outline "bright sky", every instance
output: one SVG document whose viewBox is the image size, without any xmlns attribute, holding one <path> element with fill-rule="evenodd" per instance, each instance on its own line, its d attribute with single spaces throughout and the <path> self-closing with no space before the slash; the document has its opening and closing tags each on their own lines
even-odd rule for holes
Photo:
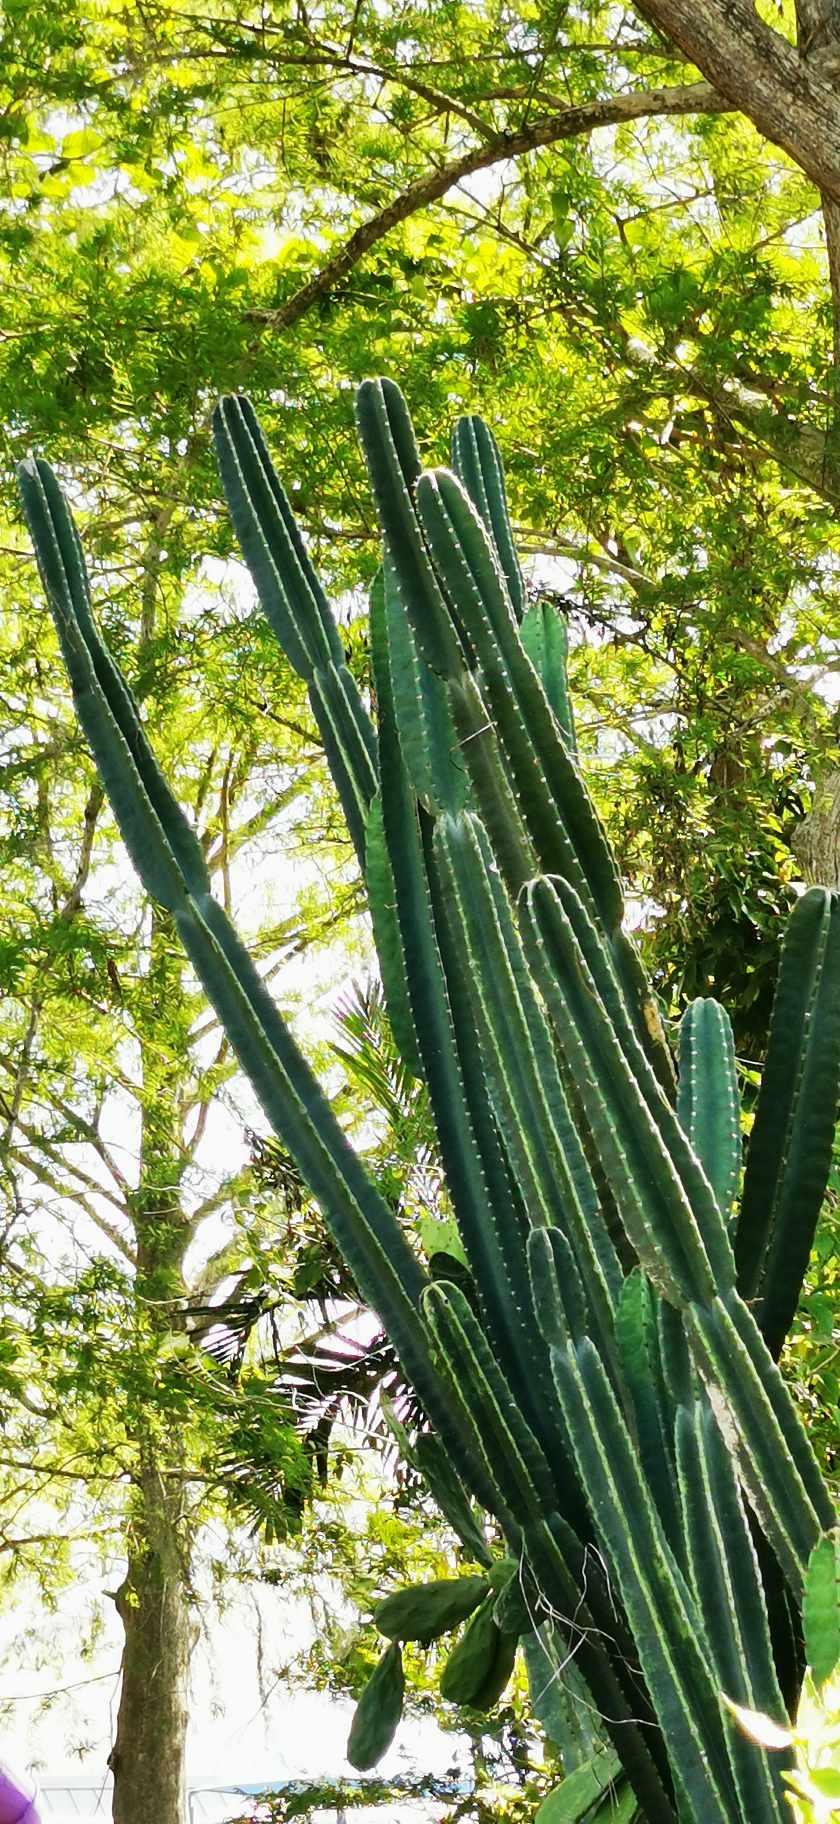
<svg viewBox="0 0 840 1824">
<path fill-rule="evenodd" d="M 188 1780 L 226 1782 L 351 1775 L 344 1751 L 353 1705 L 325 1694 L 287 1691 L 282 1674 L 282 1665 L 312 1637 L 313 1625 L 306 1603 L 289 1601 L 267 1586 L 255 1597 L 235 1599 L 222 1620 L 213 1620 L 195 1652 L 191 1678 L 191 1723 L 188 1744 Z M 0 1673 L 0 1703 L 12 1697 L 15 1722 L 0 1724 L 3 1758 L 44 1777 L 85 1773 L 101 1778 L 113 1736 L 113 1720 L 117 1700 L 120 1630 L 116 1615 L 106 1619 L 106 1633 L 98 1652 L 86 1664 L 74 1659 L 75 1641 L 101 1588 L 79 1584 L 60 1601 L 57 1614 L 49 1620 L 55 1664 L 62 1662 L 64 1670 Z M 453 1740 L 425 1718 L 402 1725 L 394 1746 L 377 1771 L 386 1777 L 413 1770 L 442 1776 L 453 1763 Z M 257 1668 L 257 1603 L 259 1610 L 263 1668 L 261 1680 Z M 79 1681 L 77 1689 L 45 1703 L 43 1695 Z M 0 1633 L 1 1652 L 13 1630 L 6 1619 Z"/>
</svg>

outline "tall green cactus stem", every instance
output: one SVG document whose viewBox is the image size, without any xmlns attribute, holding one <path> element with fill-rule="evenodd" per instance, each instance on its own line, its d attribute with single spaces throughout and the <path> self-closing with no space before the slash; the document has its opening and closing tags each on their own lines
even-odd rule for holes
<svg viewBox="0 0 840 1824">
<path fill-rule="evenodd" d="M 528 890 L 521 910 L 526 944 L 560 1047 L 575 1080 L 626 1227 L 641 1262 L 665 1297 L 686 1311 L 686 1335 L 703 1373 L 724 1399 L 744 1453 L 743 1473 L 764 1516 L 765 1525 L 795 1587 L 799 1588 L 817 1532 L 830 1521 L 831 1506 L 796 1412 L 749 1313 L 735 1294 L 733 1258 L 724 1218 L 696 1156 L 692 1153 L 664 1096 L 660 1098 L 659 1123 L 653 1121 L 649 1103 L 659 1094 L 640 1049 L 633 1073 L 593 981 L 564 905 L 571 890 L 538 880 Z M 662 1129 L 673 1122 L 670 1147 L 665 1144 Z M 647 1091 L 639 1088 L 648 1071 Z"/>
<path fill-rule="evenodd" d="M 483 522 L 454 476 L 445 471 L 419 477 L 419 463 L 404 402 L 392 382 L 363 382 L 357 401 L 359 428 L 381 522 L 386 553 L 400 577 L 403 600 L 421 653 L 433 671 L 461 688 L 472 663 L 478 629 L 481 693 L 497 723 L 523 820 L 546 867 L 557 867 L 587 895 L 591 889 L 600 916 L 607 918 L 621 977 L 642 1042 L 666 1091 L 673 1091 L 673 1070 L 655 1004 L 631 941 L 621 932 L 622 896 L 614 858 L 540 681 L 520 640 L 510 599 Z M 468 540 L 462 553 L 458 540 L 462 535 Z"/>
<path fill-rule="evenodd" d="M 392 1214 L 365 1173 L 245 950 L 211 894 L 202 849 L 158 769 L 129 693 L 103 646 L 91 614 L 86 572 L 73 522 L 48 463 L 32 460 L 20 468 L 21 493 L 45 588 L 55 620 L 79 718 L 97 762 L 131 859 L 148 891 L 172 912 L 185 948 L 274 1127 L 294 1155 L 329 1221 L 354 1275 L 387 1326 L 408 1372 L 432 1416 L 450 1433 L 451 1410 L 440 1389 L 416 1304 L 426 1278 Z"/>
<path fill-rule="evenodd" d="M 708 1403 L 701 1399 L 677 1412 L 676 1433 L 678 1476 L 685 1532 L 685 1550 L 693 1596 L 705 1623 L 704 1632 L 717 1683 L 729 1697 L 751 1709 L 770 1715 L 785 1727 L 787 1720 L 776 1674 L 757 1561 L 732 1465 Z M 745 1816 L 772 1824 L 785 1815 L 782 1771 L 790 1759 L 757 1754 L 732 1721 L 726 1724 L 728 1754 Z"/>
<path fill-rule="evenodd" d="M 597 1563 L 587 1569 L 586 1549 L 554 1509 L 551 1476 L 542 1453 L 521 1418 L 466 1301 L 454 1286 L 435 1285 L 429 1288 L 423 1300 L 441 1366 L 448 1373 L 452 1397 L 474 1429 L 474 1441 L 490 1473 L 503 1473 L 502 1513 L 509 1507 L 524 1529 L 524 1539 L 533 1543 L 535 1567 L 541 1586 L 562 1627 L 567 1628 L 609 1735 L 622 1748 L 624 1763 L 651 1820 L 672 1820 L 674 1814 L 650 1749 L 636 1724 L 645 1700 L 628 1677 L 628 1661 L 619 1653 L 618 1667 L 612 1668 L 599 1639 L 602 1630 L 621 1647 L 619 1617 L 600 1591 Z"/>
<path fill-rule="evenodd" d="M 739 1182 L 741 1162 L 740 1109 L 731 1023 L 725 1011 L 715 999 L 697 998 L 687 1010 L 681 1024 L 678 1118 L 711 1184 L 723 1215 L 729 1219 Z"/>
<path fill-rule="evenodd" d="M 288 500 L 271 463 L 256 416 L 248 399 L 225 397 L 214 411 L 214 436 L 220 472 L 235 530 L 258 590 L 262 607 L 289 661 L 308 685 L 310 701 L 360 862 L 364 867 L 366 815 L 377 785 L 374 730 L 348 668 L 333 614 L 307 553 Z"/>
<path fill-rule="evenodd" d="M 454 440 L 457 471 L 424 474 L 403 399 L 391 382 L 367 382 L 359 394 L 359 422 L 384 536 L 384 565 L 370 601 L 377 732 L 343 660 L 341 641 L 250 405 L 223 400 L 216 423 L 219 458 L 234 518 L 265 609 L 291 663 L 305 680 L 366 881 L 390 1018 L 401 1055 L 428 1088 L 445 1183 L 470 1267 L 462 1291 L 429 1283 L 415 1249 L 349 1146 L 300 1051 L 212 892 L 201 846 L 159 770 L 131 695 L 99 636 L 76 532 L 48 464 L 24 465 L 22 495 L 80 717 L 133 860 L 148 890 L 172 911 L 186 950 L 273 1125 L 298 1162 L 363 1293 L 385 1322 L 433 1429 L 402 1441 L 473 1560 L 492 1556 L 473 1502 L 495 1519 L 556 1649 L 564 1644 L 649 1824 L 775 1824 L 784 1816 L 776 1771 L 730 1727 L 718 1694 L 779 1714 L 774 1655 L 792 1698 L 797 1675 L 780 1565 L 793 1591 L 833 1509 L 774 1359 L 788 1325 L 825 1183 L 840 1075 L 840 912 L 835 897 L 808 893 L 797 905 L 785 944 L 765 1082 L 757 1105 L 733 1258 L 731 1210 L 739 1163 L 737 1098 L 730 1037 L 722 1009 L 697 1002 L 682 1023 L 680 1096 L 641 961 L 622 930 L 619 874 L 576 763 L 561 624 L 544 603 L 526 608 L 495 441 L 479 420 L 462 420 Z M 766 1337 L 739 1292 L 756 1303 Z"/>
<path fill-rule="evenodd" d="M 658 1300 L 644 1274 L 636 1267 L 624 1280 L 616 1316 L 616 1335 L 621 1368 L 621 1379 L 630 1397 L 630 1408 L 638 1444 L 641 1465 L 670 1547 L 677 1552 L 680 1538 L 680 1516 L 674 1473 L 674 1404 L 668 1395 L 660 1365 L 657 1329 Z"/>
<path fill-rule="evenodd" d="M 473 415 L 458 419 L 452 434 L 452 454 L 453 468 L 483 521 L 494 548 L 516 619 L 522 621 L 526 608 L 525 588 L 515 544 L 508 510 L 503 468 L 496 440 L 482 419 Z"/>
<path fill-rule="evenodd" d="M 798 902 L 790 918 L 783 946 L 767 1055 L 748 1152 L 735 1247 L 741 1295 L 758 1301 L 758 1320 L 773 1356 L 778 1356 L 794 1314 L 828 1180 L 840 1089 L 840 895 L 813 887 Z"/>
<path fill-rule="evenodd" d="M 542 683 L 547 698 L 571 752 L 577 756 L 577 745 L 572 704 L 568 686 L 568 629 L 564 618 L 549 602 L 537 601 L 528 608 L 521 620 L 521 636 L 523 645 Z"/>
</svg>

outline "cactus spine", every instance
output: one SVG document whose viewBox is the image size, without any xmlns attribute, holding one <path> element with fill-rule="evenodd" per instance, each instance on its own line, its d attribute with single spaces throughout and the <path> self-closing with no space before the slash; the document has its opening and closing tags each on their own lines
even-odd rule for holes
<svg viewBox="0 0 840 1824">
<path fill-rule="evenodd" d="M 469 1267 L 471 1293 L 429 1282 L 421 1261 L 348 1145 L 321 1091 L 210 887 L 199 843 L 159 770 L 135 706 L 96 629 L 78 536 L 49 465 L 30 461 L 20 472 L 24 505 L 81 721 L 138 873 L 174 916 L 186 949 L 268 1116 L 305 1175 L 364 1294 L 385 1322 L 427 1415 L 413 1457 L 484 1578 L 465 1591 L 463 1614 L 481 1604 L 444 1687 L 490 1703 L 503 1687 L 518 1631 L 545 1628 L 573 1660 L 625 1779 L 620 1804 L 650 1824 L 779 1824 L 786 1814 L 776 1765 L 735 1733 L 720 1697 L 782 1717 L 764 1575 L 800 1596 L 809 1560 L 833 1522 L 832 1506 L 775 1360 L 793 1313 L 826 1183 L 840 1079 L 840 901 L 814 889 L 797 904 L 785 942 L 768 1061 L 751 1138 L 739 1213 L 740 1119 L 729 1022 L 715 1002 L 695 1002 L 682 1023 L 678 1079 L 640 958 L 623 930 L 620 873 L 579 771 L 566 668 L 566 629 L 546 603 L 528 604 L 513 540 L 498 449 L 481 419 L 461 419 L 453 435 L 453 469 L 423 472 L 405 402 L 392 382 L 369 381 L 358 394 L 359 429 L 383 533 L 383 567 L 371 595 L 371 648 L 378 714 L 375 728 L 345 660 L 333 619 L 249 402 L 223 399 L 214 419 L 219 465 L 234 524 L 268 619 L 309 696 L 366 883 L 395 1043 L 428 1090 L 443 1168 Z M 360 1766 L 387 1746 L 403 1699 L 398 1645 L 381 1660 L 352 1742 Z M 502 1597 L 473 1502 L 494 1520 L 517 1567 L 522 1598 Z M 379 1611 L 386 1618 L 442 1600 L 419 1595 Z M 384 1720 L 376 1718 L 379 1683 L 388 1694 Z"/>
</svg>

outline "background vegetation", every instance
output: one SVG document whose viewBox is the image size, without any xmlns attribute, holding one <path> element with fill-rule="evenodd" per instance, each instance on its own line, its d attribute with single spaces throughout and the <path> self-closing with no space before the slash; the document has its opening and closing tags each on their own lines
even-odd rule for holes
<svg viewBox="0 0 840 1824">
<path fill-rule="evenodd" d="M 196 1612 L 200 1528 L 259 1525 L 271 1568 L 325 1461 L 302 1447 L 263 1319 L 237 1379 L 207 1351 L 207 1304 L 224 1296 L 237 1337 L 271 1303 L 280 1346 L 309 1336 L 353 1298 L 306 1202 L 252 1136 L 259 1122 L 165 925 L 137 895 L 76 728 L 19 518 L 12 464 L 31 446 L 47 450 L 69 481 L 93 562 L 105 629 L 153 726 L 164 766 L 196 816 L 218 883 L 357 1130 L 381 1147 L 380 1171 L 400 1173 L 411 1147 L 382 1086 L 329 1051 L 334 984 L 367 966 L 354 871 L 301 690 L 266 631 L 237 565 L 209 446 L 209 413 L 218 392 L 248 386 L 322 573 L 340 602 L 350 664 L 366 685 L 369 655 L 353 621 L 378 548 L 351 420 L 353 384 L 374 370 L 400 379 L 429 455 L 443 458 L 442 427 L 461 410 L 483 410 L 505 451 L 515 518 L 536 584 L 564 598 L 584 763 L 619 852 L 666 1009 L 673 1018 L 696 992 L 717 992 L 731 1010 L 746 1083 L 762 1053 L 782 915 L 803 869 L 796 831 L 840 763 L 835 320 L 820 198 L 810 173 L 768 140 L 633 10 L 526 3 L 214 7 L 22 0 L 6 7 L 0 63 L 0 351 L 2 647 L 0 765 L 0 1117 L 3 1129 L 0 1562 L 8 1602 L 24 1604 L 33 1579 L 52 1602 L 85 1551 L 119 1567 L 127 1650 L 116 1758 L 122 1824 L 138 1817 L 143 1758 L 120 1764 L 148 1678 L 148 1641 L 174 1642 L 171 1677 L 182 1692 Z M 788 1365 L 829 1471 L 836 1468 L 838 1230 L 827 1224 Z"/>
</svg>

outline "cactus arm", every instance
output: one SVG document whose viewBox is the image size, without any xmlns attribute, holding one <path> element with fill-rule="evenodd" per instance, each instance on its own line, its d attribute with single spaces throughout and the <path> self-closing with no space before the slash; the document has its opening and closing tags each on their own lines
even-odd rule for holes
<svg viewBox="0 0 840 1824">
<path fill-rule="evenodd" d="M 670 1770 L 656 1759 L 661 1751 L 661 1743 L 646 1725 L 649 1713 L 647 1702 L 630 1678 L 628 1665 L 618 1661 L 614 1664 L 605 1654 L 600 1640 L 616 1635 L 615 1615 L 610 1613 L 609 1595 L 603 1605 L 581 1598 L 581 1572 L 569 1552 L 566 1538 L 551 1518 L 527 1526 L 523 1535 L 526 1551 L 541 1588 L 545 1591 L 559 1620 L 558 1626 L 566 1629 L 576 1664 L 590 1688 L 597 1720 L 618 1754 L 640 1804 L 646 1824 L 675 1824 L 676 1812 L 668 1790 Z M 593 1587 L 592 1567 L 583 1563 L 582 1572 L 588 1598 Z"/>
<path fill-rule="evenodd" d="M 565 617 L 549 602 L 537 601 L 527 609 L 521 621 L 520 634 L 524 648 L 542 682 L 548 700 L 571 753 L 577 757 L 577 745 L 567 671 L 568 651 L 568 632 Z"/>
<path fill-rule="evenodd" d="M 699 1616 L 679 1574 L 646 1487 L 610 1382 L 592 1342 L 583 1337 L 551 1352 L 555 1380 L 583 1482 L 631 1624 L 640 1663 L 664 1731 L 677 1782 L 686 1795 L 691 1815 L 706 1824 L 728 1824 L 737 1813 L 713 1673 L 702 1648 Z"/>
<path fill-rule="evenodd" d="M 376 791 L 375 735 L 356 684 L 344 661 L 344 651 L 331 609 L 307 552 L 287 497 L 273 467 L 256 415 L 248 399 L 231 395 L 221 400 L 214 411 L 213 424 L 218 466 L 238 541 L 255 583 L 263 610 L 288 660 L 308 686 L 310 701 L 356 851 L 363 866 L 367 806 Z"/>
<path fill-rule="evenodd" d="M 442 964 L 418 809 L 402 760 L 394 714 L 383 598 L 374 593 L 371 600 L 371 642 L 380 718 L 380 764 L 384 833 L 393 874 L 396 917 L 414 1030 L 425 1077 L 455 1215 L 498 1344 L 515 1365 L 530 1324 L 530 1295 L 522 1245 L 507 1218 L 510 1199 L 497 1143 L 484 1122 L 479 1146 L 453 1029 L 450 996 Z"/>
<path fill-rule="evenodd" d="M 423 1476 L 437 1505 L 461 1542 L 469 1557 L 476 1562 L 486 1565 L 492 1564 L 492 1555 L 487 1545 L 480 1522 L 462 1482 L 455 1470 L 449 1453 L 438 1436 L 430 1432 L 424 1432 L 416 1439 L 412 1454 L 419 1471 Z"/>
<path fill-rule="evenodd" d="M 834 1529 L 819 1539 L 809 1559 L 803 1602 L 803 1620 L 806 1652 L 813 1682 L 819 1688 L 826 1685 L 840 1665 L 840 1531 Z"/>
<path fill-rule="evenodd" d="M 705 1638 L 719 1688 L 736 1702 L 775 1718 L 783 1726 L 787 1721 L 776 1675 L 757 1562 L 736 1479 L 719 1430 L 707 1402 L 701 1399 L 677 1412 L 676 1431 L 678 1478 L 690 1575 L 696 1602 L 703 1616 Z M 744 1816 L 758 1824 L 782 1824 L 787 1815 L 781 1769 L 791 1761 L 764 1752 L 748 1741 L 730 1718 L 725 1724 L 730 1761 Z"/>
<path fill-rule="evenodd" d="M 453 919 L 462 946 L 464 971 L 482 1041 L 487 1083 L 507 1150 L 533 1223 L 569 1225 L 599 1335 L 609 1356 L 614 1301 L 620 1279 L 618 1263 L 601 1216 L 593 1181 L 571 1118 L 545 1020 L 533 990 L 509 904 L 495 872 L 482 826 L 474 816 L 439 819 L 434 838 Z"/>
<path fill-rule="evenodd" d="M 515 895 L 537 868 L 536 854 L 528 833 L 520 804 L 510 782 L 496 731 L 481 693 L 481 675 L 465 672 L 459 681 L 450 681 L 448 694 L 461 757 L 469 775 L 473 798 L 489 836 L 498 866 L 511 894 Z"/>
<path fill-rule="evenodd" d="M 637 1688 L 629 1699 L 601 1645 L 602 1638 L 612 1638 L 621 1630 L 608 1599 L 600 1600 L 596 1566 L 587 1566 L 585 1550 L 573 1532 L 552 1510 L 553 1494 L 549 1469 L 507 1388 L 471 1310 L 457 1288 L 436 1284 L 428 1288 L 422 1301 L 443 1372 L 448 1373 L 451 1393 L 473 1425 L 473 1446 L 483 1451 L 488 1475 L 504 1474 L 503 1498 L 526 1527 L 526 1539 L 535 1541 L 534 1566 L 542 1590 L 576 1638 L 576 1657 L 640 1798 L 649 1803 L 651 1824 L 673 1824 L 673 1815 L 652 1756 L 635 1721 L 645 1702 Z"/>
<path fill-rule="evenodd" d="M 218 466 L 233 525 L 244 557 L 253 577 L 267 619 L 295 671 L 308 682 L 324 665 L 343 665 L 344 653 L 331 608 L 306 550 L 290 504 L 275 471 L 254 410 L 248 398 L 233 395 L 221 398 L 213 413 L 213 430 Z"/>
<path fill-rule="evenodd" d="M 391 697 L 401 752 L 413 788 L 427 809 L 458 809 L 464 801 L 467 781 L 444 682 L 421 657 L 411 623 L 400 597 L 401 574 L 391 560 L 386 558 L 383 577 L 384 597 L 384 625 L 386 629 Z"/>
<path fill-rule="evenodd" d="M 437 1281 L 425 1289 L 422 1305 L 436 1356 L 474 1425 L 476 1449 L 480 1446 L 488 1475 L 498 1476 L 504 1502 L 519 1523 L 554 1512 L 556 1498 L 553 1478 L 542 1448 L 527 1425 L 481 1329 L 462 1293 L 456 1286 Z"/>
<path fill-rule="evenodd" d="M 821 1529 L 832 1524 L 833 1506 L 788 1390 L 748 1310 L 732 1290 L 723 1298 L 714 1300 L 709 1306 L 689 1305 L 683 1315 L 689 1349 L 709 1388 L 715 1414 L 725 1423 L 728 1438 L 738 1440 L 738 1471 L 764 1530 L 794 1591 L 801 1590 L 809 1554 Z"/>
<path fill-rule="evenodd" d="M 387 381 L 365 381 L 357 392 L 356 410 L 360 436 L 383 533 L 386 554 L 399 569 L 403 597 L 420 650 L 431 669 L 442 677 L 458 676 L 463 666 L 461 647 L 422 538 L 410 490 L 416 478 L 413 455 L 413 435 L 405 404 L 398 389 Z"/>
<path fill-rule="evenodd" d="M 403 955 L 395 909 L 395 885 L 385 837 L 381 797 L 378 793 L 369 808 L 366 824 L 365 859 L 365 878 L 370 912 L 389 1020 L 395 1044 L 402 1060 L 415 1076 L 420 1076 L 422 1069 L 411 1012 Z"/>
<path fill-rule="evenodd" d="M 796 1306 L 829 1173 L 840 1086 L 840 896 L 815 887 L 802 896 L 791 914 L 783 946 L 765 1067 L 749 1144 L 735 1246 L 741 1294 L 748 1299 L 760 1295 L 759 1322 L 774 1356 L 778 1356 Z"/>
<path fill-rule="evenodd" d="M 507 501 L 503 465 L 496 440 L 486 424 L 478 415 L 461 417 L 454 427 L 452 439 L 453 468 L 483 521 L 492 540 L 516 618 L 520 622 L 525 612 L 525 588 L 513 536 Z"/>
<path fill-rule="evenodd" d="M 613 1051 L 616 1072 L 625 1079 L 629 1073 L 668 1154 L 694 1214 L 718 1279 L 725 1283 L 733 1278 L 733 1257 L 728 1233 L 703 1163 L 690 1142 L 627 1013 L 614 959 L 614 946 L 608 945 L 593 923 L 586 908 L 566 881 L 558 880 L 550 884 L 534 882 L 531 896 L 535 906 L 539 901 L 543 933 L 558 978 L 579 985 L 581 959 L 589 975 L 582 977 L 601 1003 L 600 1028 L 604 1032 L 604 1013 L 626 1065 L 624 1072 Z M 582 1007 L 591 1007 L 590 996 L 583 996 Z"/>
<path fill-rule="evenodd" d="M 181 892 L 169 868 L 172 861 L 191 891 L 209 893 L 210 882 L 203 850 L 194 830 L 172 796 L 146 737 L 133 696 L 100 635 L 92 614 L 85 564 L 75 525 L 52 468 L 44 459 L 30 458 L 19 466 L 18 477 L 22 501 L 71 684 L 84 700 L 86 714 L 92 723 L 115 724 L 143 784 L 143 802 L 123 793 L 121 765 L 110 765 L 107 738 L 103 758 L 109 770 L 105 789 L 121 794 L 124 814 L 135 818 L 136 840 L 151 847 L 150 867 L 160 861 L 158 898 L 169 907 L 163 876 L 164 869 L 170 872 L 170 892 Z M 160 846 L 161 830 L 167 839 L 165 852 Z"/>
<path fill-rule="evenodd" d="M 639 1447 L 640 1462 L 671 1550 L 678 1554 L 681 1546 L 678 1503 L 674 1478 L 670 1436 L 673 1426 L 674 1413 L 659 1370 L 657 1327 L 657 1301 L 645 1276 L 637 1268 L 625 1278 L 616 1314 L 616 1338 L 623 1381 L 630 1395 Z"/>
<path fill-rule="evenodd" d="M 417 485 L 417 508 L 435 563 L 465 622 L 468 638 L 481 657 L 489 698 L 513 767 L 535 795 L 535 783 L 541 779 L 554 816 L 531 831 L 548 872 L 552 869 L 557 851 L 558 805 L 573 850 L 601 919 L 609 931 L 620 922 L 622 911 L 621 888 L 614 857 L 579 774 L 570 757 L 541 684 L 521 642 L 506 589 L 483 526 L 456 478 L 446 470 L 423 473 Z"/>
<path fill-rule="evenodd" d="M 622 1216 L 640 1260 L 669 1301 L 685 1308 L 686 1335 L 699 1368 L 729 1405 L 742 1447 L 742 1473 L 770 1538 L 795 1588 L 801 1583 L 809 1550 L 831 1504 L 796 1410 L 749 1312 L 733 1292 L 731 1257 L 724 1222 L 710 1188 L 701 1231 L 670 1158 L 618 1044 L 556 893 L 547 882 L 537 881 L 527 890 L 522 913 L 526 941 L 559 1045 L 576 1080 L 594 1138 L 615 1188 Z"/>
<path fill-rule="evenodd" d="M 714 1295 L 715 1278 L 707 1249 L 708 1231 L 702 1234 L 681 1181 L 615 1035 L 562 904 L 550 882 L 538 880 L 530 884 L 521 902 L 520 919 L 527 951 L 550 1016 L 554 1033 L 576 1085 L 629 1237 L 643 1265 L 666 1296 L 678 1304 L 693 1296 L 704 1298 Z M 731 1255 L 722 1254 L 720 1267 L 731 1276 Z M 722 1230 L 722 1221 L 714 1205 L 714 1214 Z"/>
<path fill-rule="evenodd" d="M 355 680 L 347 667 L 327 666 L 314 673 L 308 688 L 309 700 L 321 738 L 330 773 L 335 785 L 360 865 L 364 866 L 365 830 L 368 807 L 378 787 L 377 772 L 366 741 L 366 717 Z"/>
<path fill-rule="evenodd" d="M 711 1187 L 679 1121 L 669 1098 L 632 1021 L 619 975 L 615 946 L 620 941 L 626 943 L 625 962 L 632 947 L 622 931 L 610 944 L 593 921 L 586 906 L 568 883 L 559 879 L 552 882 L 549 891 L 555 894 L 562 911 L 546 906 L 545 921 L 552 929 L 553 946 L 565 945 L 564 953 L 576 973 L 580 953 L 631 1075 L 679 1175 L 690 1202 L 702 1227 L 714 1216 Z M 731 1274 L 730 1246 L 724 1237 L 723 1250 L 728 1270 Z M 555 960 L 557 972 L 562 974 L 563 964 L 559 948 Z M 564 918 L 569 928 L 564 940 L 560 928 Z M 577 951 L 569 943 L 573 934 Z"/>
<path fill-rule="evenodd" d="M 722 1214 L 728 1220 L 738 1185 L 741 1162 L 740 1113 L 732 1027 L 724 1008 L 714 999 L 697 998 L 685 1013 L 680 1028 L 679 1087 L 677 1109 L 679 1121 L 713 1188 Z"/>
<path fill-rule="evenodd" d="M 446 985 L 446 994 L 469 1120 L 482 1165 L 486 1187 L 482 1233 L 493 1232 L 494 1246 L 486 1245 L 486 1265 L 479 1266 L 478 1277 L 483 1303 L 491 1305 L 486 1274 L 493 1273 L 493 1296 L 499 1300 L 497 1277 L 513 1310 L 508 1321 L 509 1340 L 500 1358 L 528 1422 L 539 1438 L 551 1462 L 563 1515 L 576 1527 L 586 1527 L 585 1509 L 571 1473 L 553 1392 L 547 1353 L 538 1344 L 525 1251 L 528 1221 L 517 1182 L 509 1170 L 487 1093 L 485 1061 L 473 1021 L 469 988 L 464 976 L 459 948 L 452 932 L 434 854 L 433 828 L 429 819 L 421 819 L 421 833 L 436 938 Z"/>
<path fill-rule="evenodd" d="M 111 709 L 74 607 L 79 588 L 78 545 L 68 510 L 46 464 L 28 465 L 21 477 L 22 493 L 44 583 L 66 659 L 79 719 L 92 748 L 134 866 L 148 891 L 172 911 L 185 948 L 275 1129 L 292 1149 L 363 1292 L 389 1328 L 404 1365 L 435 1422 L 449 1423 L 451 1414 L 431 1362 L 417 1301 L 426 1279 L 390 1210 L 373 1186 L 341 1130 L 315 1078 L 223 911 L 208 894 L 189 891 L 169 834 L 192 833 L 154 762 L 154 788 L 161 815 L 149 798 L 136 756 L 140 755 L 148 777 L 151 756 L 139 722 L 126 738 Z M 131 699 L 124 691 L 118 703 L 123 716 Z"/>
<path fill-rule="evenodd" d="M 384 825 L 393 874 L 395 911 L 415 1033 L 456 1219 L 494 1340 L 529 1421 L 535 1425 L 557 1469 L 564 1511 L 578 1519 L 582 1508 L 572 1478 L 563 1476 L 562 1438 L 558 1430 L 547 1359 L 534 1344 L 534 1326 L 522 1233 L 518 1222 L 511 1220 L 512 1192 L 493 1119 L 487 1104 L 484 1070 L 468 1010 L 461 969 L 444 912 L 430 834 L 430 820 L 417 805 L 402 762 L 392 694 L 392 649 L 387 637 L 384 595 L 374 590 L 371 599 L 371 644 L 380 714 L 380 755 Z"/>
<path fill-rule="evenodd" d="M 435 564 L 464 621 L 467 639 L 481 657 L 483 692 L 507 754 L 522 813 L 545 873 L 556 873 L 569 880 L 584 901 L 589 901 L 614 947 L 623 987 L 643 1046 L 668 1094 L 673 1090 L 673 1070 L 655 1005 L 637 954 L 620 929 L 624 903 L 615 858 L 539 678 L 521 642 L 508 597 L 482 525 L 456 478 L 444 470 L 421 474 L 416 490 L 417 508 Z"/>
</svg>

